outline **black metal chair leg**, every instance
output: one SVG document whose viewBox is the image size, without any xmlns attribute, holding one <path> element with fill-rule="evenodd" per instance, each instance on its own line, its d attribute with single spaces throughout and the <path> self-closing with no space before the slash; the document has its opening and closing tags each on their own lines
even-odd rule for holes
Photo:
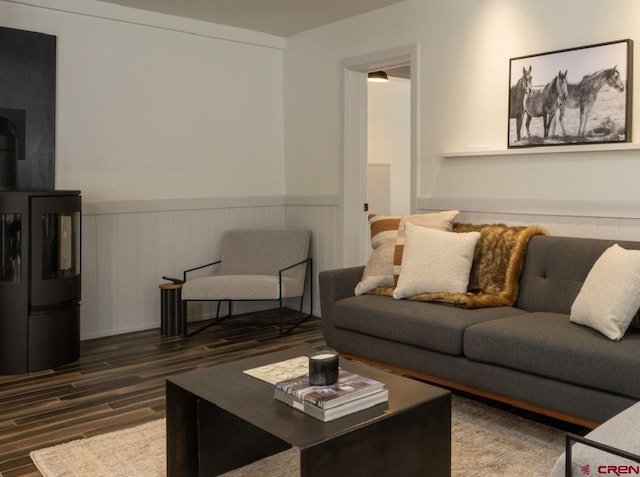
<svg viewBox="0 0 640 477">
<path fill-rule="evenodd" d="M 182 321 L 181 325 L 182 329 L 182 335 L 183 337 L 187 337 L 187 327 L 188 323 L 187 316 L 187 309 L 188 309 L 187 305 L 188 301 L 182 301 Z"/>
<path fill-rule="evenodd" d="M 228 315 L 223 317 L 219 317 L 220 310 L 222 301 L 218 301 L 216 316 L 215 320 L 189 333 L 186 332 L 186 325 L 185 330 L 183 336 L 186 337 L 190 337 L 210 327 L 220 323 L 227 318 L 231 316 L 231 314 Z M 229 312 L 231 313 L 231 302 L 229 302 Z"/>
<path fill-rule="evenodd" d="M 309 263 L 309 304 L 310 310 L 309 314 L 303 317 L 304 291 L 301 298 L 300 307 L 300 314 L 301 318 L 283 333 L 282 332 L 282 305 L 280 310 L 281 332 L 281 337 L 288 334 L 296 328 L 307 321 L 313 317 L 313 272 L 312 261 L 310 258 Z M 306 283 L 306 277 L 305 280 Z"/>
</svg>

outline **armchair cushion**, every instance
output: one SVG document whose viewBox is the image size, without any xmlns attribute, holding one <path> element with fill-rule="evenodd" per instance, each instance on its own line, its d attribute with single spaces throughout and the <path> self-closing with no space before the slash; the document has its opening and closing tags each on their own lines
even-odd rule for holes
<svg viewBox="0 0 640 477">
<path fill-rule="evenodd" d="M 184 283 L 181 296 L 183 300 L 203 300 L 216 301 L 239 300 L 277 300 L 281 298 L 298 297 L 304 295 L 305 276 L 308 266 L 307 260 L 309 252 L 310 234 L 309 230 L 230 230 L 225 232 L 219 269 L 215 275 L 189 279 Z M 280 297 L 279 278 L 281 274 L 282 280 L 282 297 Z"/>
<path fill-rule="evenodd" d="M 299 262 L 307 258 L 309 252 L 310 232 L 306 230 L 230 230 L 225 233 L 219 275 L 243 275 L 247 274 L 266 275 L 278 275 L 279 270 Z M 305 267 L 301 266 L 285 272 L 285 276 L 295 276 L 303 280 Z"/>
<path fill-rule="evenodd" d="M 295 230 L 289 229 L 269 230 L 229 230 L 224 233 L 221 259 L 201 266 L 185 270 L 181 296 L 185 311 L 183 315 L 185 336 L 191 336 L 231 316 L 231 301 L 279 301 L 280 319 L 280 335 L 284 335 L 283 320 L 283 299 L 300 297 L 300 312 L 301 318 L 288 328 L 287 333 L 308 319 L 312 317 L 313 303 L 312 259 L 309 255 L 311 233 L 307 230 Z M 214 320 L 190 333 L 186 332 L 188 318 L 186 303 L 190 301 L 218 301 L 218 306 Z M 307 279 L 309 277 L 309 314 L 304 317 L 302 309 Z M 188 279 L 187 274 L 197 271 L 203 271 L 215 266 L 211 270 L 215 275 Z M 220 318 L 220 303 L 229 301 L 229 315 Z"/>
<path fill-rule="evenodd" d="M 182 300 L 278 300 L 280 295 L 278 275 L 225 275 L 223 276 L 208 276 L 187 281 L 182 287 Z M 302 296 L 302 283 L 297 279 L 282 277 L 282 298 Z"/>
</svg>

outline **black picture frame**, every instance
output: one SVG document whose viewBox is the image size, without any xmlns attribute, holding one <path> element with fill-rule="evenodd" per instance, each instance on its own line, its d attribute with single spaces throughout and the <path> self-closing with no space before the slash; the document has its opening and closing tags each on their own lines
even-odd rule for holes
<svg viewBox="0 0 640 477">
<path fill-rule="evenodd" d="M 507 137 L 507 148 L 631 142 L 632 125 L 633 43 L 630 39 L 621 40 L 513 58 L 509 62 L 509 103 Z"/>
</svg>

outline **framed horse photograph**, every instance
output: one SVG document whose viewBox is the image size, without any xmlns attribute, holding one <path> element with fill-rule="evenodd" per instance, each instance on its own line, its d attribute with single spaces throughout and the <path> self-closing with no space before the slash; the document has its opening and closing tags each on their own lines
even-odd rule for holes
<svg viewBox="0 0 640 477">
<path fill-rule="evenodd" d="M 508 148 L 604 143 L 631 142 L 632 76 L 633 41 L 628 39 L 520 57 L 510 59 L 509 72 L 510 81 L 509 92 Z"/>
</svg>

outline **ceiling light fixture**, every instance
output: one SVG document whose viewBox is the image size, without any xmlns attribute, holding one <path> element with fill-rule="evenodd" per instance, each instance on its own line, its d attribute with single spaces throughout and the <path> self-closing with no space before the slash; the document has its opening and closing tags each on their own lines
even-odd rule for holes
<svg viewBox="0 0 640 477">
<path fill-rule="evenodd" d="M 368 73 L 368 81 L 373 82 L 387 82 L 388 78 L 387 74 L 383 71 L 375 71 L 377 72 L 372 72 Z"/>
</svg>

